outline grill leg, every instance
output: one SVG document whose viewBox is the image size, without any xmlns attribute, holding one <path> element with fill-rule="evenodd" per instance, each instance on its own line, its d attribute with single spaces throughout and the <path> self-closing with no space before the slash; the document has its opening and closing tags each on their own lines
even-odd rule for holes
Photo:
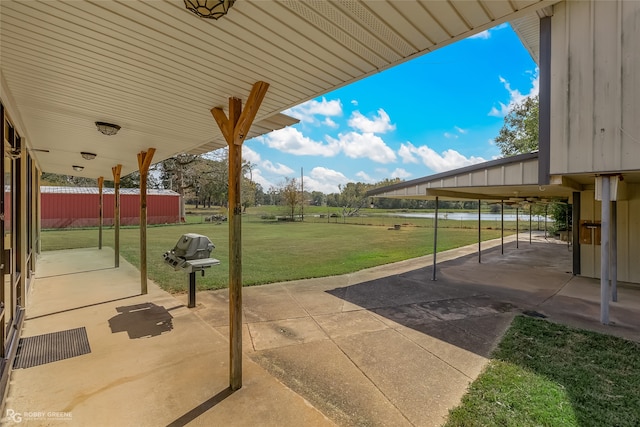
<svg viewBox="0 0 640 427">
<path fill-rule="evenodd" d="M 189 272 L 189 297 L 188 308 L 194 308 L 196 304 L 196 274 L 195 272 L 191 272 L 190 274 Z"/>
</svg>

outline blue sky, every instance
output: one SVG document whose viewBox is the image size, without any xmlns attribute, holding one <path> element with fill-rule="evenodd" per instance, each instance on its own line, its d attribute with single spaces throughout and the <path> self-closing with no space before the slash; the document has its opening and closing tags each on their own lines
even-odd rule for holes
<svg viewBox="0 0 640 427">
<path fill-rule="evenodd" d="M 251 176 L 266 190 L 281 186 L 286 178 L 299 178 L 303 168 L 305 191 L 339 192 L 338 185 L 350 182 L 376 183 L 387 178 L 413 179 L 500 157 L 500 151 L 493 142 L 511 105 L 538 92 L 538 73 L 536 65 L 509 25 L 504 24 L 367 78 L 283 112 L 301 120 L 299 124 L 251 140 L 244 144 L 243 158 L 255 164 Z"/>
</svg>

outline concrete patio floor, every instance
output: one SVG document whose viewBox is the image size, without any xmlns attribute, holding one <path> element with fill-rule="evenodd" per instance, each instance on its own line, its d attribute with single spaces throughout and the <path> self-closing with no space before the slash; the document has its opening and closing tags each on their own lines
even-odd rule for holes
<svg viewBox="0 0 640 427">
<path fill-rule="evenodd" d="M 547 315 L 549 320 L 600 331 L 640 341 L 640 287 L 619 284 L 619 302 L 611 304 L 611 326 L 599 324 L 599 281 L 570 275 L 571 254 L 566 245 L 535 236 L 532 245 L 522 239 L 517 250 L 512 236 L 506 240 L 504 256 L 500 253 L 499 240 L 483 243 L 482 264 L 478 263 L 475 245 L 438 254 L 438 281 L 431 281 L 430 256 L 360 271 L 346 275 L 244 288 L 244 388 L 232 394 L 228 388 L 228 299 L 226 290 L 199 292 L 195 309 L 186 308 L 187 295 L 171 296 L 149 281 L 149 295 L 139 296 L 139 272 L 122 259 L 118 270 L 113 268 L 113 251 L 92 249 L 44 253 L 40 259 L 38 275 L 31 290 L 23 338 L 85 326 L 92 352 L 60 361 L 13 371 L 3 422 L 10 426 L 15 420 L 6 414 L 23 414 L 21 425 L 84 425 L 181 426 L 185 425 L 284 426 L 356 425 L 439 426 L 489 360 L 487 358 L 515 315 L 528 310 Z M 45 415 L 50 412 L 65 413 L 59 419 Z"/>
</svg>

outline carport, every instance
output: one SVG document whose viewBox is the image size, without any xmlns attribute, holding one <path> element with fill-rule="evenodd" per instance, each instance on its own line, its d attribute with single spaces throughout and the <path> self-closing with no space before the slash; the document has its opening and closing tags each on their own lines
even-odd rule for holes
<svg viewBox="0 0 640 427">
<path fill-rule="evenodd" d="M 371 190 L 368 195 L 374 197 L 403 198 L 411 199 L 432 200 L 436 201 L 434 228 L 434 253 L 432 271 L 432 280 L 436 280 L 437 265 L 436 261 L 438 229 L 438 201 L 443 199 L 448 200 L 478 200 L 478 262 L 481 262 L 481 222 L 480 201 L 492 201 L 501 203 L 501 212 L 504 216 L 504 204 L 539 203 L 547 204 L 553 202 L 573 205 L 572 216 L 572 275 L 581 275 L 581 258 L 580 247 L 585 221 L 581 221 L 581 212 L 580 203 L 582 186 L 572 179 L 552 179 L 546 185 L 539 175 L 540 168 L 538 152 L 531 152 L 486 162 L 442 173 Z M 602 265 L 608 272 L 601 281 L 601 308 L 600 319 L 603 324 L 609 324 L 609 301 L 617 302 L 617 247 L 616 214 L 608 215 L 611 223 L 603 221 L 602 232 L 602 245 L 609 245 L 609 235 L 611 239 L 611 259 L 608 252 L 602 251 Z M 616 193 L 617 189 L 602 196 L 602 200 L 611 201 L 611 194 Z M 607 191 L 610 186 L 608 178 L 605 184 L 600 185 Z M 602 202 L 603 208 L 609 210 L 609 203 Z M 615 211 L 615 198 L 610 208 Z M 611 227 L 611 234 L 609 234 L 609 223 Z"/>
</svg>

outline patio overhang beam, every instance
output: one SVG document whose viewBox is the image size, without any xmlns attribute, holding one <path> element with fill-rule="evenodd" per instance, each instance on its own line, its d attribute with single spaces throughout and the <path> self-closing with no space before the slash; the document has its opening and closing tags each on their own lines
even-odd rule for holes
<svg viewBox="0 0 640 427">
<path fill-rule="evenodd" d="M 508 197 L 497 195 L 490 195 L 481 193 L 477 193 L 457 191 L 448 190 L 432 189 L 426 189 L 426 195 L 430 197 L 446 197 L 452 199 L 458 200 L 463 199 L 471 199 L 478 200 L 476 199 L 489 200 L 495 200 L 497 201 L 510 198 Z"/>
<path fill-rule="evenodd" d="M 564 187 L 570 189 L 574 191 L 584 191 L 584 186 L 576 181 L 566 176 L 560 175 L 551 175 L 549 185 L 556 185 Z"/>
</svg>

